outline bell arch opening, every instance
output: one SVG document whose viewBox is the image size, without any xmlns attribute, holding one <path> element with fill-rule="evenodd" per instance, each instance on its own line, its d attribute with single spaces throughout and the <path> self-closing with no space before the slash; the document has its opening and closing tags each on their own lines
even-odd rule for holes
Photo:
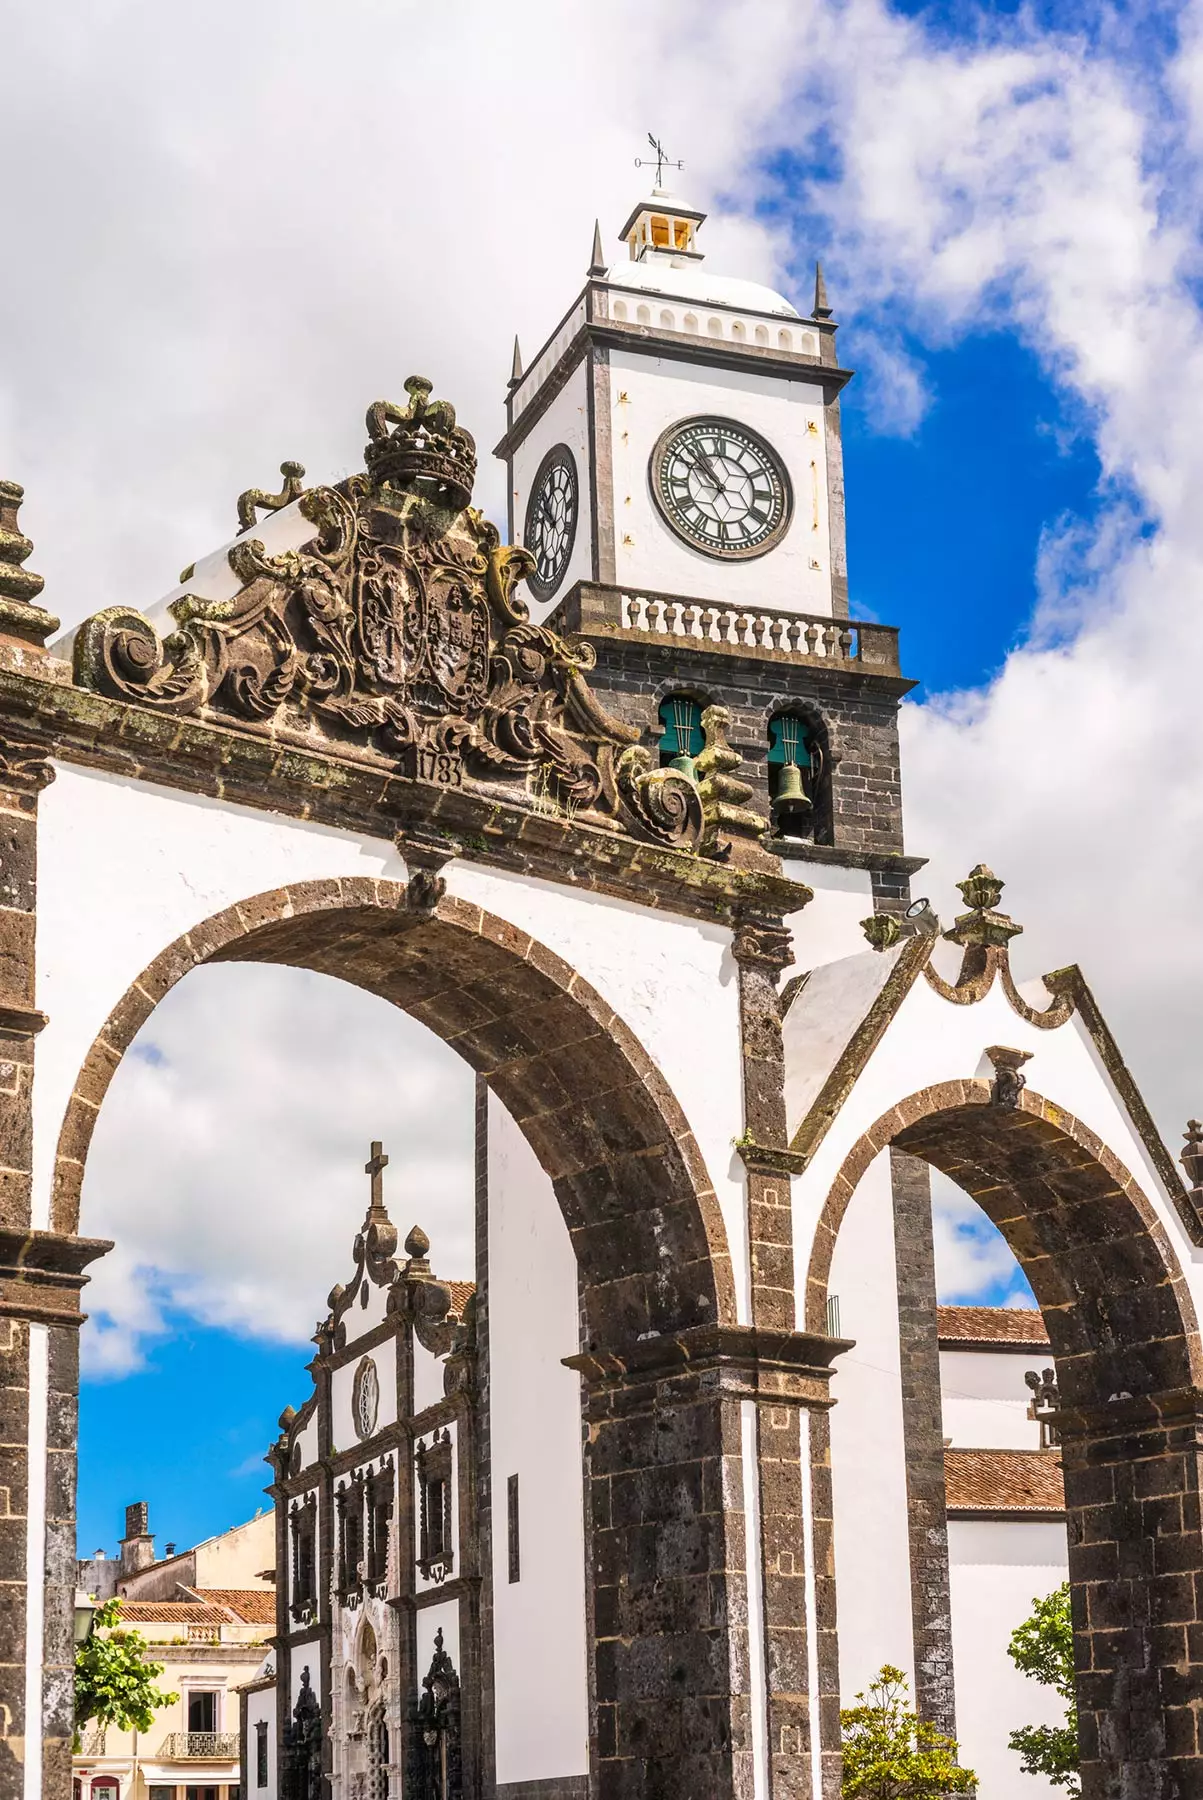
<svg viewBox="0 0 1203 1800">
<path fill-rule="evenodd" d="M 895 1197 L 911 1160 L 940 1171 L 975 1201 L 1008 1244 L 1040 1307 L 1056 1374 L 1055 1404 L 1030 1415 L 1052 1424 L 1061 1465 L 1074 1636 L 1083 1800 L 1124 1792 L 1142 1797 L 1191 1791 L 1197 1748 L 1191 1683 L 1201 1574 L 1200 1341 L 1195 1308 L 1172 1244 L 1152 1203 L 1132 1174 L 1082 1121 L 1029 1088 L 1007 1094 L 982 1079 L 943 1084 L 903 1100 L 866 1131 L 846 1156 L 822 1206 L 807 1268 L 805 1310 L 809 1330 L 822 1330 L 827 1317 L 828 1287 L 839 1229 L 870 1166 L 888 1154 Z M 922 1647 L 915 1570 L 915 1508 L 910 1504 L 916 1676 Z"/>
</svg>

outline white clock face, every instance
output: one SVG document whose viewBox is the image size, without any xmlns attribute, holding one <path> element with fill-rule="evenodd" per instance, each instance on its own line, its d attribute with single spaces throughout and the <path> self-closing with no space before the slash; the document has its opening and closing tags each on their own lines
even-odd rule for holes
<svg viewBox="0 0 1203 1800">
<path fill-rule="evenodd" d="M 535 572 L 528 578 L 528 585 L 538 600 L 550 599 L 559 587 L 567 568 L 574 544 L 578 517 L 578 486 L 575 460 L 568 446 L 561 444 L 554 447 L 544 459 L 536 475 L 529 498 L 523 541 L 536 560 Z"/>
<path fill-rule="evenodd" d="M 737 422 L 713 416 L 681 420 L 662 435 L 653 452 L 649 473 L 653 496 L 670 527 L 692 547 L 719 559 L 742 559 L 763 555 L 779 541 L 788 526 L 792 509 L 791 486 L 782 462 L 766 441 Z"/>
</svg>

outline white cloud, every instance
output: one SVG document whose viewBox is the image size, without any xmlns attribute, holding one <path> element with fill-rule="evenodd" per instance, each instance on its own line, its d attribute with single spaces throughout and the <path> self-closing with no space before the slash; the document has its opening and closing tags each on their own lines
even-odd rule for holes
<svg viewBox="0 0 1203 1800">
<path fill-rule="evenodd" d="M 327 977 L 271 966 L 221 965 L 192 972 L 162 1003 L 119 1068 L 97 1124 L 83 1196 L 83 1230 L 116 1240 L 117 1248 L 98 1264 L 87 1294 L 86 1365 L 93 1374 L 119 1374 L 137 1363 L 142 1339 L 165 1329 L 165 1314 L 184 1311 L 204 1323 L 270 1339 L 304 1342 L 324 1308 L 329 1287 L 353 1273 L 352 1245 L 368 1201 L 364 1167 L 371 1139 L 380 1138 L 391 1161 L 384 1178 L 386 1203 L 402 1239 L 415 1222 L 427 1230 L 435 1272 L 464 1279 L 473 1273 L 473 1075 L 464 1062 L 424 1028 L 382 1000 Z"/>
<path fill-rule="evenodd" d="M 1031 1291 L 1011 1250 L 976 1202 L 938 1171 L 932 1171 L 932 1217 L 938 1294 L 942 1304 L 990 1304 L 1018 1307 L 1035 1305 Z"/>
</svg>

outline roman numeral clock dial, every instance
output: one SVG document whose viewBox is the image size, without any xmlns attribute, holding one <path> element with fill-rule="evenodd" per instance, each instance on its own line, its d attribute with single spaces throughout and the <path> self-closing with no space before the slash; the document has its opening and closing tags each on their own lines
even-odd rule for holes
<svg viewBox="0 0 1203 1800">
<path fill-rule="evenodd" d="M 755 433 L 733 421 L 710 417 L 684 420 L 666 430 L 653 451 L 649 472 L 652 493 L 666 522 L 686 543 L 710 556 L 723 559 L 745 559 L 763 555 L 780 540 L 788 526 L 792 509 L 792 493 L 784 465 L 769 444 Z"/>
<path fill-rule="evenodd" d="M 572 554 L 578 518 L 578 489 L 576 465 L 572 452 L 565 444 L 554 446 L 543 459 L 531 487 L 523 537 L 524 546 L 534 555 L 536 567 L 527 584 L 537 600 L 549 600 L 560 586 Z"/>
</svg>

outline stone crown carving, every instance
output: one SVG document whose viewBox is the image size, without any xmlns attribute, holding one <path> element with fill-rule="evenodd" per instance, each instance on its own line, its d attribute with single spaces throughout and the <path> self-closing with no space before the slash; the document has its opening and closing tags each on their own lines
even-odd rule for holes
<svg viewBox="0 0 1203 1800">
<path fill-rule="evenodd" d="M 228 556 L 242 585 L 233 598 L 219 602 L 188 593 L 171 607 L 177 628 L 161 641 L 145 617 L 123 608 L 108 609 L 86 622 L 77 636 L 75 678 L 80 685 L 171 714 L 197 715 L 335 754 L 382 759 L 403 776 L 438 787 L 507 786 L 511 801 L 679 849 L 704 846 L 703 798 L 685 775 L 661 767 L 637 730 L 607 714 L 585 679 L 596 658 L 591 645 L 533 624 L 515 587 L 534 565 L 525 549 L 502 546 L 496 529 L 470 504 L 476 449 L 448 403 L 431 401 L 429 382 L 412 376 L 407 407 L 379 401 L 369 410 L 366 472 L 303 492 L 295 503 L 314 535 L 301 549 L 271 556 L 258 538 L 242 538 Z M 284 497 L 252 495 L 261 506 Z"/>
</svg>

